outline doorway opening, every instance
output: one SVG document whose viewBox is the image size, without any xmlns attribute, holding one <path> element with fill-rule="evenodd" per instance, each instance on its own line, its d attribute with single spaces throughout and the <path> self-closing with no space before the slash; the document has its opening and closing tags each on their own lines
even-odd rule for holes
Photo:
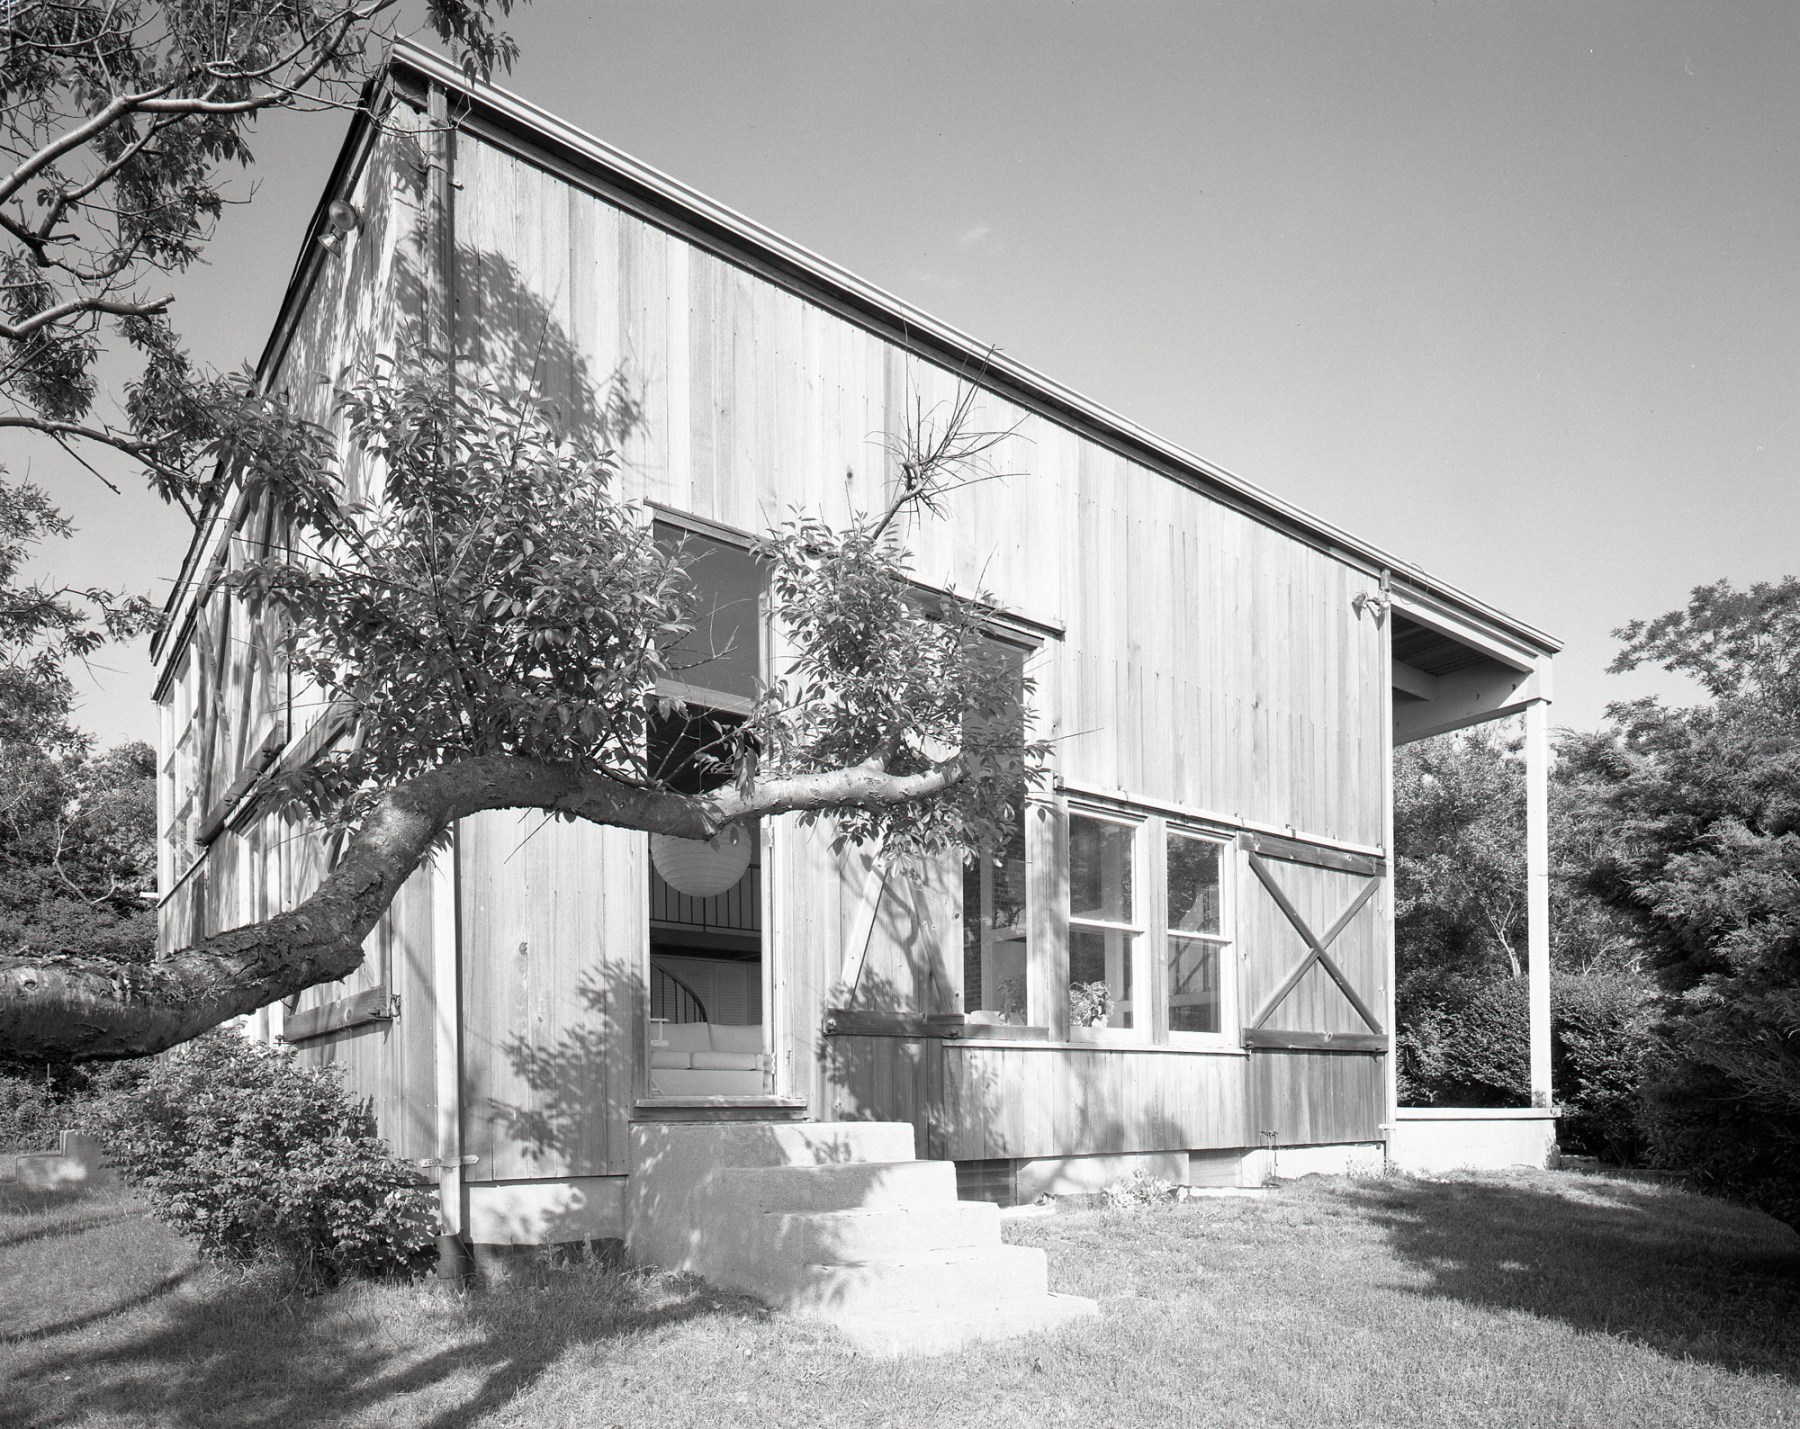
<svg viewBox="0 0 1800 1429">
<path fill-rule="evenodd" d="M 648 941 L 649 1093 L 658 1097 L 762 1097 L 774 1091 L 765 998 L 766 981 L 762 830 L 740 825 L 707 842 L 652 835 L 648 878 Z M 764 578 L 749 553 L 706 537 L 680 533 L 658 523 L 658 539 L 680 545 L 701 598 L 695 630 L 670 654 L 671 676 L 658 691 L 683 703 L 648 722 L 647 773 L 678 791 L 697 795 L 729 779 L 731 739 L 756 693 L 761 662 L 759 604 Z"/>
</svg>

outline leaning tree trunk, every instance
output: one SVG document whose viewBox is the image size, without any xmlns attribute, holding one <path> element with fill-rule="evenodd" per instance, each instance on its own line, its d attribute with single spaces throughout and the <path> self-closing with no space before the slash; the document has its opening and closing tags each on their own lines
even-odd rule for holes
<svg viewBox="0 0 1800 1429">
<path fill-rule="evenodd" d="M 459 818 L 490 809 L 537 808 L 599 823 L 702 839 L 741 819 L 785 812 L 906 803 L 941 792 L 963 777 L 961 760 L 951 759 L 925 773 L 892 776 L 875 760 L 851 768 L 788 776 L 694 797 L 636 787 L 578 768 L 495 754 L 468 758 L 411 779 L 382 795 L 318 890 L 291 911 L 211 937 L 142 968 L 66 955 L 0 958 L 0 1055 L 31 1060 L 104 1060 L 144 1056 L 180 1044 L 229 1019 L 351 973 L 363 962 L 362 943 L 439 837 Z"/>
</svg>

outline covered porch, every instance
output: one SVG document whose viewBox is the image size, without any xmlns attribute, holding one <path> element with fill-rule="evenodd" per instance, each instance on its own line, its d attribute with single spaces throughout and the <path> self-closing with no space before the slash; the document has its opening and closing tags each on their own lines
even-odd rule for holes
<svg viewBox="0 0 1800 1429">
<path fill-rule="evenodd" d="M 1405 1107 L 1398 1104 L 1394 1026 L 1387 1060 L 1389 1164 L 1413 1171 L 1548 1164 L 1556 1150 L 1551 1051 L 1549 863 L 1549 716 L 1552 697 L 1551 664 L 1558 643 L 1512 622 L 1488 621 L 1396 580 L 1387 595 L 1394 747 L 1515 715 L 1522 715 L 1526 794 L 1526 975 L 1528 979 L 1530 1106 L 1522 1108 Z M 1390 780 L 1386 844 L 1395 854 L 1392 784 Z M 1396 970 L 1390 969 L 1390 986 L 1397 988 Z"/>
</svg>

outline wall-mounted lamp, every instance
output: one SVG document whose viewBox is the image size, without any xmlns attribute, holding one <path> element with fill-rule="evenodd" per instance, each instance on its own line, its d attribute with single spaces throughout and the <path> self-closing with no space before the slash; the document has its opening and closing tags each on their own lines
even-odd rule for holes
<svg viewBox="0 0 1800 1429">
<path fill-rule="evenodd" d="M 1386 594 L 1363 591 L 1357 593 L 1352 599 L 1351 604 L 1359 617 L 1366 613 L 1370 613 L 1378 627 L 1382 624 L 1391 607 L 1391 600 Z"/>
<path fill-rule="evenodd" d="M 333 252 L 338 251 L 349 234 L 361 229 L 363 221 L 362 216 L 355 206 L 341 198 L 331 201 L 327 209 L 322 230 L 318 240 L 322 246 Z"/>
</svg>

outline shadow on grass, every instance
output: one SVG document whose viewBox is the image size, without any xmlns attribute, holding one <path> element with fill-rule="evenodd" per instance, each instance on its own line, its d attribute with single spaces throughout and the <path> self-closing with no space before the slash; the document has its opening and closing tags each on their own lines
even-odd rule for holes
<svg viewBox="0 0 1800 1429">
<path fill-rule="evenodd" d="M 0 1181 L 0 1251 L 30 1241 L 69 1236 L 122 1221 L 130 1212 L 111 1195 L 92 1195 L 87 1187 L 78 1184 L 46 1189 L 29 1188 L 10 1181 Z"/>
<path fill-rule="evenodd" d="M 28 1343 L 46 1340 L 81 1330 L 128 1311 L 161 1299 L 190 1279 L 194 1272 L 190 1269 L 173 1273 L 138 1291 L 81 1314 L 17 1331 L 8 1330 L 1 1339 L 17 1343 Z"/>
<path fill-rule="evenodd" d="M 1400 1180 L 1360 1183 L 1346 1192 L 1388 1236 L 1397 1255 L 1429 1276 L 1425 1295 L 1561 1321 L 1579 1331 L 1622 1336 L 1667 1355 L 1800 1382 L 1800 1236 L 1755 1211 L 1658 1187 L 1592 1178 L 1531 1174 L 1518 1177 L 1473 1177 L 1442 1182 Z"/>
<path fill-rule="evenodd" d="M 635 1341 L 664 1327 L 707 1316 L 748 1318 L 768 1313 L 696 1283 L 588 1265 L 533 1265 L 498 1288 L 460 1293 L 433 1283 L 353 1286 L 325 1296 L 302 1297 L 259 1273 L 209 1275 L 144 1313 L 121 1317 L 112 1325 L 24 1349 L 10 1379 L 15 1423 L 39 1429 L 90 1421 L 257 1428 L 303 1424 L 422 1424 L 437 1429 L 466 1429 L 527 1390 L 564 1355 L 573 1352 L 589 1364 L 628 1353 Z"/>
</svg>

